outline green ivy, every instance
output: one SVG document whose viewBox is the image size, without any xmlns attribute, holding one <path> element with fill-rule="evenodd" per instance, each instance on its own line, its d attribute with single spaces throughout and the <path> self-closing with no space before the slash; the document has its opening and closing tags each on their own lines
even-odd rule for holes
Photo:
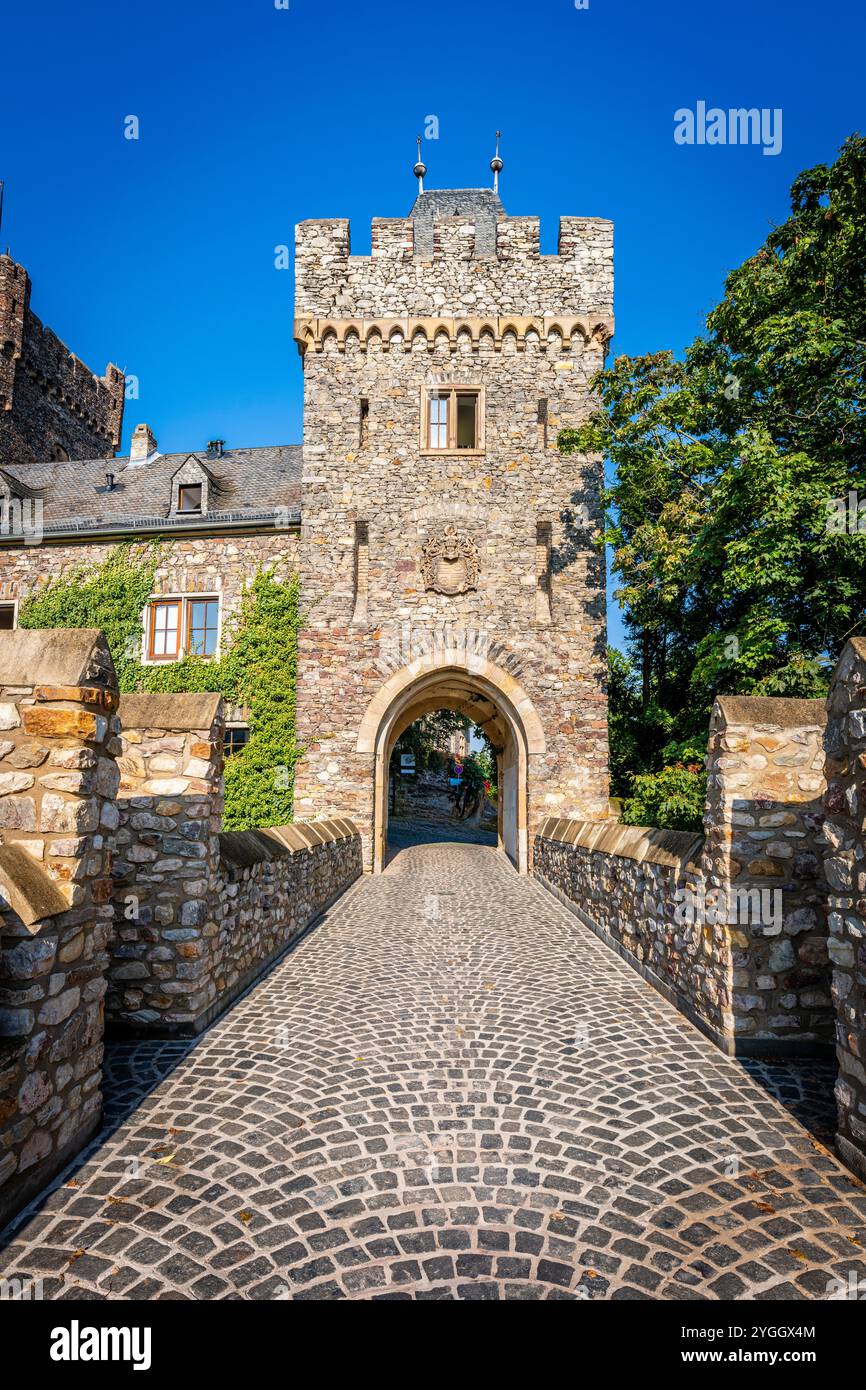
<svg viewBox="0 0 866 1390">
<path fill-rule="evenodd" d="M 218 662 L 190 656 L 176 663 L 148 667 L 141 663 L 142 615 L 152 591 L 163 545 L 156 542 L 145 545 L 127 542 L 116 547 L 100 565 L 81 565 L 64 577 L 49 582 L 20 605 L 19 626 L 28 628 L 97 627 L 105 633 L 123 693 L 139 691 L 170 693 L 193 691 L 220 693 L 231 704 L 245 705 L 249 710 L 250 737 L 247 744 L 226 762 L 224 828 L 243 829 L 286 824 L 292 820 L 294 769 L 299 755 L 295 725 L 298 633 L 301 619 L 298 575 L 283 580 L 274 568 L 258 569 L 244 594 L 238 616 L 224 635 L 224 654 Z"/>
<path fill-rule="evenodd" d="M 146 544 L 124 543 L 115 547 L 101 564 L 80 564 L 61 578 L 51 580 L 22 602 L 19 609 L 18 626 L 24 628 L 99 628 L 105 635 L 113 658 L 121 693 L 127 693 L 140 689 L 142 624 L 141 617 L 152 591 L 161 549 L 158 541 Z"/>
</svg>

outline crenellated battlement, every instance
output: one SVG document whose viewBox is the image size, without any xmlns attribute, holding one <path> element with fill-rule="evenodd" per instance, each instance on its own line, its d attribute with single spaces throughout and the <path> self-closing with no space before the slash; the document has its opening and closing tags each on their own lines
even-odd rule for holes
<svg viewBox="0 0 866 1390">
<path fill-rule="evenodd" d="M 296 320 L 307 324 L 311 321 L 371 322 L 389 318 L 397 320 L 470 317 L 476 319 L 514 316 L 544 320 L 562 317 L 604 319 L 612 333 L 613 285 L 613 223 L 604 219 L 569 216 L 560 218 L 557 254 L 541 255 L 538 217 L 434 216 L 372 219 L 371 255 L 352 255 L 350 222 L 346 219 L 307 220 L 296 227 Z"/>
<path fill-rule="evenodd" d="M 30 313 L 27 319 L 25 340 L 21 363 L 22 370 L 90 429 L 111 441 L 113 449 L 119 447 L 124 398 L 124 374 L 114 364 L 108 363 L 104 376 L 98 377 L 35 315 Z"/>
<path fill-rule="evenodd" d="M 25 269 L 7 256 L 0 256 L 0 426 L 0 454 L 7 463 L 66 456 L 72 458 L 108 456 L 119 447 L 124 404 L 124 374 L 111 363 L 99 378 L 30 309 L 31 282 Z"/>
</svg>

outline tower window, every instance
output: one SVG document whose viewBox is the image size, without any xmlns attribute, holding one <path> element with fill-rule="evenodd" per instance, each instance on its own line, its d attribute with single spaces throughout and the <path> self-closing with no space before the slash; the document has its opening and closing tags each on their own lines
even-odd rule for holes
<svg viewBox="0 0 866 1390">
<path fill-rule="evenodd" d="M 365 448 L 368 442 L 369 430 L 369 398 L 362 397 L 360 401 L 359 444 L 359 448 Z"/>
<path fill-rule="evenodd" d="M 538 521 L 536 528 L 536 622 L 542 625 L 549 625 L 552 620 L 552 585 L 551 581 L 552 539 L 552 524 L 548 521 Z"/>
<path fill-rule="evenodd" d="M 429 399 L 429 414 L 428 447 L 447 449 L 449 433 L 448 428 L 449 397 L 445 395 L 432 395 Z"/>
<path fill-rule="evenodd" d="M 461 452 L 465 450 L 479 452 L 482 448 L 482 420 L 481 391 L 473 388 L 454 387 L 428 391 L 426 398 L 422 446 L 425 451 Z"/>
<path fill-rule="evenodd" d="M 368 523 L 363 521 L 355 521 L 354 574 L 354 595 L 353 622 L 366 622 L 369 578 L 369 536 Z"/>
<path fill-rule="evenodd" d="M 456 397 L 457 409 L 457 416 L 456 439 L 458 448 L 475 448 L 477 444 L 477 396 L 473 394 L 466 394 L 458 393 Z"/>
</svg>

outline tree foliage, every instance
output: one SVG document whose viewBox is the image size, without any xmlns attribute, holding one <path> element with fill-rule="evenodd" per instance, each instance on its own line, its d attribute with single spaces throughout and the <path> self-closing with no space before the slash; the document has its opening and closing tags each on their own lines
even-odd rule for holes
<svg viewBox="0 0 866 1390">
<path fill-rule="evenodd" d="M 861 529 L 828 526 L 832 500 L 866 492 L 866 142 L 852 135 L 833 163 L 802 172 L 791 189 L 791 214 L 750 258 L 728 276 L 723 299 L 680 361 L 667 351 L 620 358 L 596 380 L 603 407 L 584 427 L 560 435 L 563 452 L 604 451 L 616 467 L 607 528 L 634 665 L 627 674 L 615 658 L 611 668 L 613 764 L 621 791 L 629 774 L 646 772 L 648 741 L 656 770 L 665 764 L 662 739 L 703 742 L 712 700 L 717 693 L 817 696 L 825 693 L 830 670 L 848 636 L 863 631 L 866 602 L 866 505 Z"/>
</svg>

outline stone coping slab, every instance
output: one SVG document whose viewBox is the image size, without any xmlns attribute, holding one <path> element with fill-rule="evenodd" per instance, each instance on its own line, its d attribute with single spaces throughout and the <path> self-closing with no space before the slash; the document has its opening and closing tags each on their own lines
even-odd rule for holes
<svg viewBox="0 0 866 1390">
<path fill-rule="evenodd" d="M 728 725 L 742 725 L 775 726 L 781 728 L 795 728 L 805 726 L 823 726 L 826 722 L 826 705 L 824 699 L 807 699 L 772 697 L 719 696 L 716 701 Z"/>
<path fill-rule="evenodd" d="M 551 817 L 542 823 L 538 837 L 641 862 L 648 862 L 681 869 L 699 870 L 704 841 L 703 837 L 692 832 L 632 826 L 608 821 L 591 822 Z"/>
<path fill-rule="evenodd" d="M 354 822 L 343 818 L 331 819 L 307 823 L 301 822 L 280 827 L 252 830 L 221 832 L 219 836 L 221 862 L 224 867 L 243 868 L 313 849 L 318 846 L 353 838 L 359 834 Z"/>
<path fill-rule="evenodd" d="M 93 673 L 93 657 L 97 648 L 104 649 L 104 640 L 99 629 L 17 629 L 0 633 L 0 686 L 21 686 L 24 677 L 27 686 L 76 686 L 87 684 Z M 103 651 L 99 661 L 100 666 L 104 665 L 107 652 Z"/>
<path fill-rule="evenodd" d="M 120 698 L 119 713 L 122 727 L 136 729 L 162 729 L 168 731 L 193 731 L 201 729 L 209 729 L 219 713 L 222 697 L 219 693 L 183 692 L 174 694 L 158 693 L 125 694 Z"/>
<path fill-rule="evenodd" d="M 19 846 L 12 844 L 0 844 L 0 893 L 28 929 L 47 919 L 67 911 L 70 905 L 55 883 L 50 879 L 31 854 Z"/>
</svg>

